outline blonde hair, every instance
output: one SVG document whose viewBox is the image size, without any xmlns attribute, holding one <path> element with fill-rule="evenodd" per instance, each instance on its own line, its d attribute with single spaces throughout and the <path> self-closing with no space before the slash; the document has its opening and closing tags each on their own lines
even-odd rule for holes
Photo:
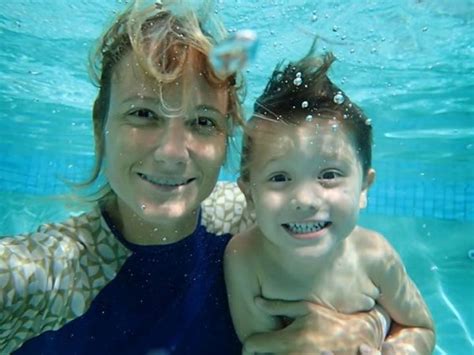
<svg viewBox="0 0 474 355">
<path fill-rule="evenodd" d="M 233 127 L 243 125 L 241 102 L 245 93 L 242 75 L 237 73 L 225 78 L 219 78 L 213 70 L 209 61 L 209 55 L 214 45 L 225 38 L 227 33 L 223 25 L 211 11 L 212 0 L 204 0 L 202 6 L 196 9 L 184 0 L 153 2 L 136 0 L 132 2 L 113 22 L 100 38 L 91 52 L 89 63 L 89 71 L 93 82 L 99 89 L 93 108 L 93 123 L 95 142 L 95 163 L 90 177 L 84 182 L 75 186 L 85 189 L 93 187 L 98 181 L 101 175 L 105 151 L 105 127 L 109 106 L 111 80 L 114 69 L 126 54 L 134 52 L 145 72 L 163 84 L 173 82 L 182 76 L 188 56 L 191 50 L 197 53 L 198 69 L 211 85 L 228 87 L 229 138 Z M 89 194 L 91 200 L 99 200 L 111 192 L 108 182 L 103 182 L 97 191 Z"/>
</svg>

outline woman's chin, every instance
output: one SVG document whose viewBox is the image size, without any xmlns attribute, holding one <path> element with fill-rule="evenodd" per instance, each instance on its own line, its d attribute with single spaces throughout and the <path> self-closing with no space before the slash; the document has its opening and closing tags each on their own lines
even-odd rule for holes
<svg viewBox="0 0 474 355">
<path fill-rule="evenodd" d="M 193 209 L 187 204 L 181 201 L 177 201 L 172 203 L 164 203 L 158 204 L 142 202 L 144 203 L 139 203 L 136 209 L 136 213 L 140 215 L 142 219 L 149 223 L 165 224 L 184 223 L 190 218 L 195 218 L 197 208 Z"/>
</svg>

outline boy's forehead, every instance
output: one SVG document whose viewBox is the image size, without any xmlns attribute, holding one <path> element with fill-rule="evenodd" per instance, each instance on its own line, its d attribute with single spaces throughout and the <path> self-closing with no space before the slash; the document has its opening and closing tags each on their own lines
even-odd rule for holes
<svg viewBox="0 0 474 355">
<path fill-rule="evenodd" d="M 282 158 L 288 153 L 296 150 L 302 155 L 314 156 L 317 154 L 336 158 L 343 154 L 353 150 L 353 141 L 346 132 L 342 124 L 336 120 L 322 119 L 316 119 L 310 122 L 304 120 L 297 123 L 288 123 L 262 119 L 258 119 L 257 122 L 252 122 L 253 142 L 257 155 L 261 159 L 275 159 Z"/>
</svg>

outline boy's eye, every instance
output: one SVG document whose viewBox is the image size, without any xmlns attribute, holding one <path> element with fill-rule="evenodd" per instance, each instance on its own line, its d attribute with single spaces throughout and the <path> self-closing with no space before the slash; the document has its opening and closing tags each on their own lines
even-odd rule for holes
<svg viewBox="0 0 474 355">
<path fill-rule="evenodd" d="M 274 182 L 284 182 L 292 180 L 287 176 L 284 174 L 279 173 L 279 174 L 272 175 L 269 180 L 269 181 Z"/>
<path fill-rule="evenodd" d="M 341 175 L 338 171 L 330 170 L 331 171 L 326 171 L 321 174 L 320 173 L 319 179 L 326 180 L 332 180 L 337 178 L 341 176 Z"/>
</svg>

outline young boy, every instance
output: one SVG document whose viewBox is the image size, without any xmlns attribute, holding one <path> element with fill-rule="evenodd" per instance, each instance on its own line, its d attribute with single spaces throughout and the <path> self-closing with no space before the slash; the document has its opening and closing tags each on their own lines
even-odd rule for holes
<svg viewBox="0 0 474 355">
<path fill-rule="evenodd" d="M 255 296 L 271 299 L 310 301 L 344 313 L 352 313 L 370 310 L 377 304 L 386 310 L 393 322 L 403 327 L 402 331 L 387 339 L 383 349 L 402 353 L 430 354 L 434 347 L 434 326 L 428 309 L 417 288 L 408 276 L 398 254 L 379 233 L 357 226 L 359 210 L 366 206 L 368 190 L 375 178 L 375 171 L 371 167 L 372 126 L 364 113 L 335 85 L 328 79 L 327 72 L 335 57 L 327 53 L 322 59 L 314 56 L 314 45 L 309 54 L 301 60 L 285 67 L 277 66 L 264 92 L 256 102 L 253 116 L 245 132 L 239 185 L 246 197 L 248 204 L 256 213 L 257 225 L 233 238 L 227 247 L 225 257 L 225 267 L 230 307 L 237 334 L 242 341 L 252 334 L 279 328 L 290 320 L 267 316 L 255 304 Z"/>
</svg>

